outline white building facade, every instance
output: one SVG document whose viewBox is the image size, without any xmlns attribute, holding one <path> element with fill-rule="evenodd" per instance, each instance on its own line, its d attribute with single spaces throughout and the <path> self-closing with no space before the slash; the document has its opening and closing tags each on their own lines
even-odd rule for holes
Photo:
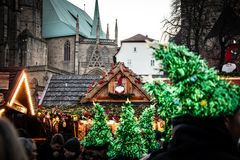
<svg viewBox="0 0 240 160">
<path fill-rule="evenodd" d="M 162 75 L 163 73 L 160 69 L 160 62 L 156 61 L 153 55 L 153 49 L 149 48 L 146 43 L 145 40 L 153 41 L 153 39 L 147 37 L 140 34 L 138 34 L 134 36 L 125 40 L 121 41 L 121 46 L 117 54 L 116 55 L 116 61 L 119 62 L 124 62 L 125 66 L 129 67 L 134 73 L 143 77 L 149 77 L 156 78 Z"/>
</svg>

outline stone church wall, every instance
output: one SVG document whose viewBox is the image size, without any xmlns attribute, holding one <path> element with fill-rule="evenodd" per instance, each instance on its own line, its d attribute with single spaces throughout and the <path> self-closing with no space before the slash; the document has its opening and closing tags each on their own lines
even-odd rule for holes
<svg viewBox="0 0 240 160">
<path fill-rule="evenodd" d="M 28 38 L 27 52 L 26 61 L 26 66 L 38 66 L 47 65 L 47 47 L 45 42 L 44 41 L 32 38 Z"/>
<path fill-rule="evenodd" d="M 63 37 L 59 38 L 47 39 L 48 55 L 49 56 L 48 61 L 50 66 L 66 71 L 70 72 L 74 72 L 74 60 L 75 40 L 75 36 L 72 36 L 68 37 Z M 69 41 L 70 43 L 70 61 L 64 61 L 64 45 L 66 41 Z"/>
<path fill-rule="evenodd" d="M 95 68 L 90 68 L 89 69 L 88 64 L 91 59 L 91 56 L 94 51 L 95 53 L 96 45 L 97 44 L 81 44 L 80 42 L 80 47 L 79 52 L 80 52 L 79 56 L 80 64 L 80 74 L 86 74 L 90 71 L 94 69 Z M 109 71 L 113 62 L 113 57 L 117 51 L 117 46 L 115 45 L 100 44 L 99 47 L 99 51 L 102 57 L 101 57 L 105 66 L 105 68 L 101 68 L 97 67 L 95 67 L 102 70 L 105 72 Z"/>
</svg>

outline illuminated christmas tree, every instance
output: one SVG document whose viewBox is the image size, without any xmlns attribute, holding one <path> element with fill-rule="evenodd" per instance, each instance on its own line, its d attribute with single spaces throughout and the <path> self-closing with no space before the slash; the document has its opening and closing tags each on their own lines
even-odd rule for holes
<svg viewBox="0 0 240 160">
<path fill-rule="evenodd" d="M 94 120 L 93 121 L 93 125 L 87 135 L 83 140 L 81 143 L 86 147 L 92 146 L 99 147 L 107 145 L 109 145 L 112 140 L 113 140 L 112 133 L 108 125 L 107 126 L 107 122 L 105 114 L 103 107 L 99 104 L 94 104 L 95 108 L 94 110 L 95 112 Z"/>
<path fill-rule="evenodd" d="M 144 140 L 143 140 L 141 131 L 138 124 L 137 123 L 134 116 L 134 111 L 129 101 L 128 100 L 122 108 L 121 122 L 116 132 L 116 138 L 110 146 L 108 154 L 109 157 L 116 158 L 123 157 L 129 159 L 138 159 L 142 157 L 144 153 L 148 152 L 145 148 Z"/>
<path fill-rule="evenodd" d="M 155 112 L 155 108 L 154 107 L 150 107 L 145 109 L 140 117 L 140 124 L 139 122 L 140 128 L 141 128 L 143 133 L 143 137 L 145 141 L 145 148 L 147 149 L 148 153 L 153 151 L 159 148 L 160 148 L 160 144 L 157 142 L 156 138 L 156 134 L 154 130 L 153 129 L 153 125 Z"/>
</svg>

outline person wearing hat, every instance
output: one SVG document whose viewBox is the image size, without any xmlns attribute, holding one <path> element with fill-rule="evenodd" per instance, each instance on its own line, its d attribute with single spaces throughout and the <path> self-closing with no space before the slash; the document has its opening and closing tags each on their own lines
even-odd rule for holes
<svg viewBox="0 0 240 160">
<path fill-rule="evenodd" d="M 38 154 L 38 160 L 65 160 L 65 158 L 63 154 L 63 149 L 62 147 L 64 143 L 64 139 L 62 135 L 63 134 L 56 133 L 58 134 L 54 134 L 51 139 L 49 143 L 49 141 L 47 141 L 42 145 L 39 147 Z"/>
<path fill-rule="evenodd" d="M 70 139 L 63 145 L 64 151 L 64 155 L 66 159 L 67 160 L 75 160 L 79 159 L 80 153 L 81 153 L 80 150 L 80 144 L 79 140 L 75 137 L 74 137 Z"/>
<path fill-rule="evenodd" d="M 240 136 L 240 87 L 232 84 L 220 78 L 215 70 L 211 68 L 209 68 L 205 61 L 200 58 L 200 56 L 190 51 L 185 46 L 178 46 L 170 42 L 168 45 L 151 46 L 155 49 L 154 53 L 157 60 L 161 60 L 163 66 L 169 77 L 171 84 L 166 83 L 162 81 L 158 81 L 151 84 L 150 83 L 146 84 L 146 90 L 155 98 L 153 99 L 158 109 L 159 116 L 166 120 L 166 124 L 164 134 L 163 133 L 165 141 L 169 141 L 169 144 L 165 152 L 160 152 L 155 156 L 148 159 L 153 160 L 177 160 L 181 159 L 188 160 L 239 160 L 240 156 L 237 144 Z"/>
</svg>

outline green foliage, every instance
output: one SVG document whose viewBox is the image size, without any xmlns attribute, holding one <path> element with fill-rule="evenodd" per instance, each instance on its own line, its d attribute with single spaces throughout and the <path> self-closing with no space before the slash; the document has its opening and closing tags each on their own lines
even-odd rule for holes
<svg viewBox="0 0 240 160">
<path fill-rule="evenodd" d="M 95 114 L 93 122 L 93 127 L 92 125 L 91 129 L 87 135 L 83 140 L 81 143 L 85 146 L 102 146 L 110 144 L 111 141 L 113 140 L 112 133 L 108 125 L 107 124 L 106 118 L 104 110 L 100 104 L 94 104 L 95 106 Z"/>
<path fill-rule="evenodd" d="M 173 118 L 182 116 L 186 115 L 196 117 L 213 117 L 233 115 L 236 110 L 238 106 L 240 101 L 239 86 L 232 85 L 228 82 L 221 80 L 214 69 L 208 67 L 206 62 L 200 58 L 200 57 L 183 46 L 178 46 L 170 42 L 168 46 L 164 46 L 159 44 L 159 47 L 155 49 L 154 55 L 157 60 L 161 60 L 165 71 L 168 73 L 170 81 L 174 84 L 170 85 L 163 82 L 154 82 L 153 84 L 149 84 L 149 83 L 145 85 L 146 90 L 154 97 L 153 100 L 158 108 L 159 115 L 169 120 Z"/>
<path fill-rule="evenodd" d="M 149 153 L 157 149 L 158 148 L 160 148 L 160 146 L 155 137 L 156 137 L 156 134 L 153 129 L 153 124 L 155 112 L 155 108 L 153 106 L 149 108 L 147 108 L 145 109 L 140 117 L 140 121 L 139 125 L 143 132 L 143 137 L 145 141 L 145 147 Z"/>
<path fill-rule="evenodd" d="M 146 148 L 145 150 L 144 140 L 143 140 L 139 126 L 136 121 L 134 115 L 134 111 L 132 107 L 130 102 L 126 102 L 122 109 L 121 121 L 119 126 L 116 132 L 116 138 L 111 144 L 109 148 L 108 156 L 114 158 L 122 156 L 130 158 L 141 158 L 143 154 L 147 152 Z"/>
</svg>

